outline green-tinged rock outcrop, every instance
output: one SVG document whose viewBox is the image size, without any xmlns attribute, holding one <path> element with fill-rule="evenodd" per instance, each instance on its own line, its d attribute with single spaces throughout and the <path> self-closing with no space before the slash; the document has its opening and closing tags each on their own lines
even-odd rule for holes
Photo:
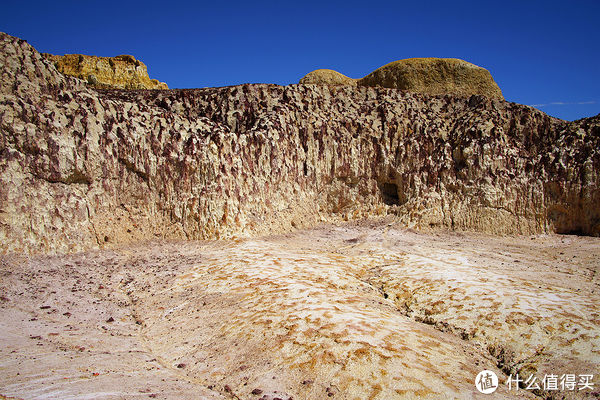
<svg viewBox="0 0 600 400">
<path fill-rule="evenodd" d="M 332 70 L 317 70 L 310 73 L 301 79 L 300 83 L 309 84 L 343 85 L 391 88 L 430 95 L 451 95 L 465 97 L 473 95 L 483 95 L 490 98 L 503 99 L 502 93 L 489 72 L 483 68 L 459 59 L 445 58 L 413 58 L 392 62 L 379 68 L 361 79 L 353 79 Z"/>
<path fill-rule="evenodd" d="M 378 86 L 403 90 L 431 95 L 443 95 L 448 94 L 465 97 L 473 95 L 483 95 L 490 98 L 503 98 L 501 90 L 495 82 L 488 70 L 459 59 L 445 58 L 412 58 L 393 62 L 381 67 L 358 81 L 361 86 Z"/>
<path fill-rule="evenodd" d="M 338 85 L 344 85 L 355 86 L 357 85 L 356 80 L 348 77 L 336 71 L 328 69 L 320 69 L 311 72 L 302 78 L 299 83 L 302 84 L 315 84 Z"/>
</svg>

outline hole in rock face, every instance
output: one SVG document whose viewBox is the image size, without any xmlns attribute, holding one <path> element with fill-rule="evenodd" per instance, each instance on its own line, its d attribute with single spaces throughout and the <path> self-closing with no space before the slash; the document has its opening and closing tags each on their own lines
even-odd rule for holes
<svg viewBox="0 0 600 400">
<path fill-rule="evenodd" d="M 383 201 L 387 205 L 399 205 L 400 201 L 399 202 L 398 187 L 395 183 L 383 183 L 379 185 L 379 186 Z"/>
<path fill-rule="evenodd" d="M 558 228 L 557 230 L 556 228 L 556 233 L 561 234 L 567 235 L 584 236 L 585 234 L 583 230 L 579 228 L 574 228 L 568 229 L 562 228 Z"/>
</svg>

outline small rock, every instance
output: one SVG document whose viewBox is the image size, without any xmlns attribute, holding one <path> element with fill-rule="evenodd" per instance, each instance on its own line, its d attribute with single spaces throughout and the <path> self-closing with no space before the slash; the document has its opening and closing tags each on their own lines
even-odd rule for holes
<svg viewBox="0 0 600 400">
<path fill-rule="evenodd" d="M 251 394 L 255 395 L 259 395 L 262 394 L 263 391 L 261 389 L 257 388 L 253 390 L 252 390 Z"/>
</svg>

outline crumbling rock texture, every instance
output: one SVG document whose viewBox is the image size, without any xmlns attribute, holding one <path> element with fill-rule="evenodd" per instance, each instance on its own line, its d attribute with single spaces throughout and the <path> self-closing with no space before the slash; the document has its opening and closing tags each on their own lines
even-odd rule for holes
<svg viewBox="0 0 600 400">
<path fill-rule="evenodd" d="M 600 197 L 599 182 L 600 116 L 571 123 L 555 119 L 533 108 L 482 96 L 461 97 L 420 95 L 384 88 L 302 85 L 248 85 L 211 89 L 158 91 L 91 90 L 80 81 L 61 75 L 52 64 L 25 42 L 2 33 L 0 44 L 0 132 L 0 239 L 2 252 L 63 252 L 152 238 L 222 238 L 285 231 L 314 224 L 393 214 L 406 226 L 519 234 L 551 231 L 600 235 Z"/>
<path fill-rule="evenodd" d="M 312 71 L 300 80 L 300 84 L 349 85 L 353 86 L 380 87 L 399 89 L 411 92 L 432 95 L 450 95 L 466 97 L 473 95 L 483 95 L 490 98 L 503 99 L 502 92 L 488 71 L 483 68 L 459 59 L 445 58 L 412 58 L 392 62 L 379 68 L 361 79 L 353 79 L 335 71 L 324 69 Z"/>
<path fill-rule="evenodd" d="M 114 57 L 101 57 L 77 54 L 69 54 L 61 56 L 43 53 L 43 56 L 53 62 L 58 71 L 64 74 L 85 80 L 91 86 L 97 88 L 142 89 L 168 89 L 167 84 L 154 79 L 150 79 L 148 74 L 146 65 L 131 55 L 121 55 Z"/>
</svg>

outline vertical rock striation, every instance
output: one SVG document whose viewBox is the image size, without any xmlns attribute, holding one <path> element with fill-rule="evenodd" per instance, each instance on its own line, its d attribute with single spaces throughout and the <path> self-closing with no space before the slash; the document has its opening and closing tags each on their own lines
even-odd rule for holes
<svg viewBox="0 0 600 400">
<path fill-rule="evenodd" d="M 16 38 L 1 34 L 0 49 L 0 237 L 2 252 L 73 251 L 97 246 L 158 237 L 201 239 L 284 231 L 325 221 L 337 221 L 392 214 L 407 225 L 426 228 L 437 227 L 498 233 L 573 232 L 600 235 L 600 116 L 571 123 L 552 118 L 533 108 L 486 97 L 431 96 L 384 88 L 300 85 L 248 85 L 209 89 L 159 91 L 93 90 L 61 74 L 31 46 Z"/>
</svg>

